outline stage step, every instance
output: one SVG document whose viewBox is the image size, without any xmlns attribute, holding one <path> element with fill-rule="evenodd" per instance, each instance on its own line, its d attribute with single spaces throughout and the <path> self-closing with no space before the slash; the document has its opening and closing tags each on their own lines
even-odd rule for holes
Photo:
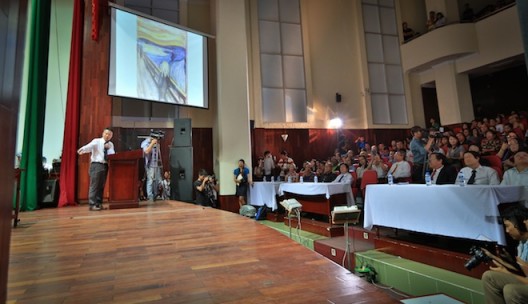
<svg viewBox="0 0 528 304">
<path fill-rule="evenodd" d="M 327 237 L 332 237 L 343 236 L 344 232 L 343 225 L 334 225 L 329 223 L 307 218 L 301 218 L 301 230 L 321 235 Z M 293 217 L 291 219 L 291 224 L 292 228 L 296 228 L 298 224 L 297 218 Z M 284 217 L 283 221 L 285 226 L 289 229 L 290 223 L 288 217 Z"/>
<path fill-rule="evenodd" d="M 355 253 L 355 264 L 359 267 L 365 266 L 368 269 L 376 271 L 377 282 L 401 291 L 409 295 L 418 296 L 442 293 L 466 303 L 484 303 L 484 297 L 482 285 L 480 280 L 439 268 L 416 262 L 375 250 L 367 250 L 369 251 Z"/>
<path fill-rule="evenodd" d="M 308 248 L 314 251 L 314 242 L 318 240 L 326 239 L 326 237 L 319 234 L 312 233 L 304 230 L 304 223 L 302 223 L 303 230 L 298 230 L 295 228 L 291 228 L 291 239 Z M 290 228 L 282 222 L 276 222 L 267 220 L 260 221 L 258 222 L 278 231 L 289 237 L 290 237 Z"/>
</svg>

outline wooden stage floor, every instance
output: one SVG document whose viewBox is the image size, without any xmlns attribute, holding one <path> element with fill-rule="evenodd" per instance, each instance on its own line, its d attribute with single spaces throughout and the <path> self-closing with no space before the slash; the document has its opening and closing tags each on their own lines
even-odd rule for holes
<svg viewBox="0 0 528 304">
<path fill-rule="evenodd" d="M 175 201 L 160 201 L 133 209 L 105 210 L 91 213 L 86 206 L 48 209 L 21 213 L 21 223 L 12 231 L 8 285 L 8 303 L 306 303 L 398 303 L 395 298 L 320 255 L 298 244 L 279 232 L 237 214 Z"/>
</svg>

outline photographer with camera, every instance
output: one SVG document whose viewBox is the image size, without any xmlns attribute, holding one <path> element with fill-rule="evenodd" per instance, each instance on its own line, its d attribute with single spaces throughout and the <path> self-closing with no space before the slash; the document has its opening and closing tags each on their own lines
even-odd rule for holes
<svg viewBox="0 0 528 304">
<path fill-rule="evenodd" d="M 157 198 L 158 194 L 158 185 L 161 181 L 161 174 L 162 164 L 161 151 L 159 143 L 164 136 L 164 132 L 159 130 L 157 131 L 151 131 L 150 136 L 141 143 L 141 147 L 144 153 L 145 165 L 146 183 L 146 187 L 147 199 L 153 202 Z"/>
<path fill-rule="evenodd" d="M 491 304 L 502 303 L 528 303 L 528 279 L 525 274 L 528 272 L 528 209 L 521 205 L 517 205 L 507 209 L 502 217 L 504 224 L 506 233 L 513 239 L 519 242 L 517 248 L 517 255 L 514 260 L 505 250 L 497 257 L 485 249 L 481 249 L 492 261 L 495 266 L 490 266 L 490 270 L 486 271 L 482 276 L 482 280 L 486 302 Z M 517 269 L 521 269 L 524 274 L 520 275 L 512 272 L 518 272 Z"/>
<path fill-rule="evenodd" d="M 209 183 L 209 177 L 207 171 L 204 169 L 200 169 L 198 173 L 198 179 L 194 182 L 195 196 L 195 203 L 196 205 L 205 206 L 210 206 L 206 188 L 208 183 Z"/>
</svg>

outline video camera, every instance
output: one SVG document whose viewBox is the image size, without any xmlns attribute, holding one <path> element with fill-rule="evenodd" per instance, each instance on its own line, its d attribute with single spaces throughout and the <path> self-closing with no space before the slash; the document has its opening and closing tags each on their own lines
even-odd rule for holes
<svg viewBox="0 0 528 304">
<path fill-rule="evenodd" d="M 435 138 L 438 139 L 443 137 L 443 133 L 439 131 L 436 132 L 432 133 L 429 134 L 430 139 L 431 138 Z"/>
<path fill-rule="evenodd" d="M 160 140 L 158 139 L 163 139 L 165 134 L 165 132 L 161 130 L 151 130 L 150 134 L 149 136 L 151 137 Z"/>
</svg>

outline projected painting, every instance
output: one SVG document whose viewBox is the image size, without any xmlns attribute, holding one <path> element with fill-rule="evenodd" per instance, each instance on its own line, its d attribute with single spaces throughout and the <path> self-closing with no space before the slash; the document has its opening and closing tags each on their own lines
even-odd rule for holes
<svg viewBox="0 0 528 304">
<path fill-rule="evenodd" d="M 184 31 L 142 18 L 138 18 L 137 29 L 137 47 L 138 94 L 139 98 L 164 101 L 179 104 L 187 104 L 187 71 L 186 67 L 187 35 Z"/>
</svg>

